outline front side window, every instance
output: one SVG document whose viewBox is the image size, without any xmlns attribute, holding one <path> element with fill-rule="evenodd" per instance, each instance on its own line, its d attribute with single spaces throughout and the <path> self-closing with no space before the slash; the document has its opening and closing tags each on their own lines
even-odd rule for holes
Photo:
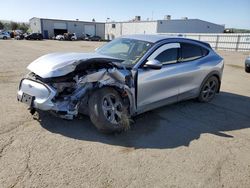
<svg viewBox="0 0 250 188">
<path fill-rule="evenodd" d="M 182 62 L 190 61 L 198 59 L 202 57 L 203 55 L 203 53 L 200 46 L 195 45 L 186 43 L 182 43 L 181 46 L 181 50 Z"/>
<path fill-rule="evenodd" d="M 176 63 L 178 58 L 178 48 L 170 48 L 172 49 L 168 49 L 160 53 L 155 59 L 159 61 L 163 64 L 167 64 Z"/>
<path fill-rule="evenodd" d="M 152 53 L 147 60 L 153 60 L 153 59 L 157 60 L 163 64 L 168 64 L 177 63 L 179 55 L 180 43 L 168 43 L 161 46 Z"/>
</svg>

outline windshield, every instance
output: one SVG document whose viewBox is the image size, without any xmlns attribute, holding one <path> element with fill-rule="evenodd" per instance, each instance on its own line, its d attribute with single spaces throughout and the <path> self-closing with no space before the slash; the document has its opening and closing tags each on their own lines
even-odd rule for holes
<svg viewBox="0 0 250 188">
<path fill-rule="evenodd" d="M 120 38 L 118 38 L 108 43 L 102 47 L 97 50 L 97 53 L 104 55 L 111 56 L 111 57 L 123 60 L 123 62 L 121 63 L 128 65 L 132 65 L 136 64 L 141 57 L 145 54 L 152 45 L 153 44 L 145 41 L 136 40 L 132 39 Z"/>
</svg>

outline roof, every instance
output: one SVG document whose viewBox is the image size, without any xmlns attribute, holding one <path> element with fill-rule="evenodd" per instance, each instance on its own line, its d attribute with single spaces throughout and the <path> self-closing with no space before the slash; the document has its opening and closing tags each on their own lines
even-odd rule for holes
<svg viewBox="0 0 250 188">
<path fill-rule="evenodd" d="M 199 19 L 172 19 L 170 20 L 159 20 L 157 21 L 164 22 L 175 22 L 180 23 L 180 22 L 184 23 L 189 22 L 204 22 L 208 24 L 219 25 L 217 26 L 225 27 L 225 25 L 223 24 L 218 24 L 203 20 Z"/>
<path fill-rule="evenodd" d="M 153 43 L 155 43 L 162 40 L 172 38 L 176 38 L 176 36 L 164 35 L 160 35 L 154 34 L 156 35 L 142 34 L 137 34 L 133 35 L 125 35 L 120 38 L 126 38 L 138 40 L 145 41 Z"/>
<path fill-rule="evenodd" d="M 101 24 L 105 24 L 122 23 L 151 23 L 149 22 L 153 23 L 162 22 L 160 21 L 168 22 L 166 21 L 175 22 L 186 22 L 195 21 L 204 22 L 216 25 L 223 26 L 224 28 L 224 25 L 217 24 L 210 22 L 198 19 L 178 19 L 164 20 L 160 19 L 162 20 L 150 20 L 146 21 L 148 20 L 134 21 L 121 21 L 115 22 L 117 21 L 105 22 L 96 22 L 75 20 L 59 19 L 42 18 L 36 17 L 31 18 L 30 20 L 34 19 L 47 20 L 57 21 L 74 22 L 91 23 Z"/>
<path fill-rule="evenodd" d="M 35 19 L 46 20 L 57 21 L 61 22 L 59 21 L 70 22 L 74 22 L 85 23 L 100 24 L 106 24 L 103 22 L 98 22 L 94 21 L 96 22 L 90 21 L 85 21 L 77 20 L 73 20 L 59 19 L 44 18 L 35 17 L 33 17 L 29 20 Z"/>
<path fill-rule="evenodd" d="M 144 41 L 152 43 L 156 43 L 162 40 L 171 39 L 181 39 L 182 42 L 187 41 L 195 42 L 201 44 L 201 45 L 205 45 L 206 47 L 211 48 L 211 46 L 206 42 L 201 41 L 187 38 L 185 38 L 181 36 L 175 35 L 177 36 L 169 35 L 165 35 L 159 34 L 161 35 L 154 34 L 156 35 L 142 34 L 137 34 L 133 35 L 125 35 L 120 38 L 126 38 L 138 40 Z"/>
<path fill-rule="evenodd" d="M 148 23 L 152 22 L 150 23 L 163 22 L 174 22 L 181 23 L 179 22 L 183 23 L 195 21 L 198 22 L 205 22 L 211 24 L 222 26 L 225 26 L 222 24 L 218 24 L 214 23 L 199 19 L 191 19 L 187 18 L 189 19 L 172 19 L 168 20 L 166 19 L 152 20 L 148 20 L 132 21 L 115 21 L 107 22 L 107 24 L 120 23 Z"/>
</svg>

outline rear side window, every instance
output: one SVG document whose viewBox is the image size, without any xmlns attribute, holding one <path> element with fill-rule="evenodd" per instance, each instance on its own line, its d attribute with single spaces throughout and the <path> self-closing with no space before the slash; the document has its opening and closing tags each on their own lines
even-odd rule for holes
<svg viewBox="0 0 250 188">
<path fill-rule="evenodd" d="M 202 55 L 203 57 L 207 55 L 208 55 L 209 51 L 206 49 L 202 47 L 201 46 Z"/>
<path fill-rule="evenodd" d="M 167 64 L 176 63 L 178 58 L 178 48 L 170 48 L 172 49 L 168 49 L 160 53 L 155 59 L 159 61 L 163 64 Z"/>
<path fill-rule="evenodd" d="M 198 59 L 207 55 L 208 54 L 208 50 L 205 49 L 197 45 L 190 44 L 186 43 L 182 43 L 181 46 L 181 52 L 182 62 L 190 61 Z"/>
</svg>

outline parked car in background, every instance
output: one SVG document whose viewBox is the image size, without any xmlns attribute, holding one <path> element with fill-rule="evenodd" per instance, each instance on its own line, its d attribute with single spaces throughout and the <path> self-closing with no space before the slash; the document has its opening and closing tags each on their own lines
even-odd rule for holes
<svg viewBox="0 0 250 188">
<path fill-rule="evenodd" d="M 73 41 L 77 40 L 77 37 L 75 33 L 65 33 L 62 35 L 58 35 L 54 38 L 57 40 L 66 40 Z"/>
<path fill-rule="evenodd" d="M 95 36 L 93 36 L 86 34 L 85 39 L 85 40 L 90 41 L 101 41 L 101 37 L 99 36 L 93 35 Z"/>
<path fill-rule="evenodd" d="M 69 40 L 73 41 L 77 40 L 77 37 L 75 33 L 66 33 L 65 32 L 64 37 L 65 40 Z"/>
<path fill-rule="evenodd" d="M 85 40 L 86 34 L 84 33 L 81 34 L 83 35 L 78 36 L 78 39 L 81 40 Z"/>
<path fill-rule="evenodd" d="M 15 39 L 18 40 L 23 40 L 24 39 L 26 35 L 24 34 L 19 34 L 15 36 Z"/>
<path fill-rule="evenodd" d="M 0 32 L 0 39 L 5 39 L 3 40 L 10 39 L 11 38 L 9 33 L 5 31 L 1 31 L 3 32 Z"/>
<path fill-rule="evenodd" d="M 64 40 L 64 35 L 57 35 L 55 38 L 55 40 Z"/>
<path fill-rule="evenodd" d="M 25 37 L 26 40 L 43 40 L 43 35 L 40 33 L 33 33 L 29 34 L 26 36 Z"/>
<path fill-rule="evenodd" d="M 39 58 L 34 61 L 27 67 L 30 72 L 26 77 L 21 80 L 17 96 L 18 100 L 27 104 L 33 114 L 37 109 L 52 112 L 58 116 L 67 119 L 72 119 L 80 113 L 88 114 L 91 120 L 98 130 L 105 132 L 118 132 L 126 129 L 129 125 L 129 118 L 144 112 L 169 104 L 184 100 L 196 98 L 200 102 L 210 102 L 220 90 L 223 68 L 223 59 L 212 49 L 208 43 L 203 42 L 180 37 L 172 37 L 161 35 L 131 35 L 115 39 L 103 46 L 93 53 L 58 53 L 48 54 Z"/>
<path fill-rule="evenodd" d="M 245 61 L 245 72 L 250 73 L 250 55 Z"/>
<path fill-rule="evenodd" d="M 73 33 L 73 37 L 72 35 L 71 40 L 77 40 L 77 37 L 75 33 Z"/>
</svg>

